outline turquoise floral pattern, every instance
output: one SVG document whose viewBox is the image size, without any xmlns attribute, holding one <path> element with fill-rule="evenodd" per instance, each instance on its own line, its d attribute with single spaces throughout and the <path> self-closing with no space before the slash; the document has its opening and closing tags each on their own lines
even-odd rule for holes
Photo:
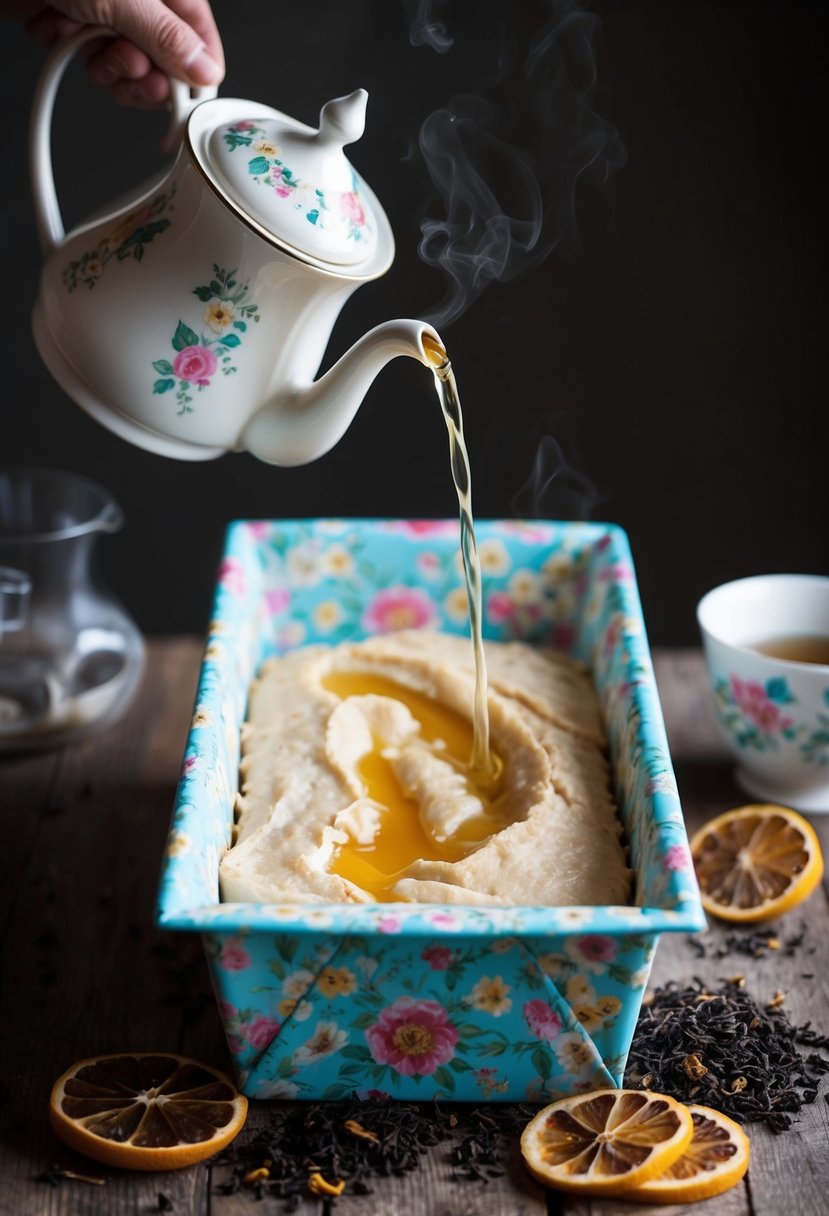
<svg viewBox="0 0 829 1216">
<path fill-rule="evenodd" d="M 781 740 L 793 740 L 798 733 L 794 718 L 783 707 L 796 703 L 784 677 L 769 678 L 764 684 L 757 680 L 745 680 L 733 673 L 727 678 L 718 679 L 715 688 L 715 703 L 721 722 L 731 733 L 740 747 L 764 751 L 779 747 Z"/>
<path fill-rule="evenodd" d="M 636 876 L 636 906 L 547 908 L 420 905 L 233 905 L 219 900 L 218 865 L 232 829 L 234 796 L 238 786 L 239 736 L 250 679 L 266 657 L 297 645 L 345 640 L 400 627 L 428 625 L 466 634 L 457 521 L 246 521 L 231 526 L 219 573 L 216 601 L 176 805 L 159 901 L 162 925 L 203 933 L 236 1070 L 247 1095 L 268 1098 L 368 1096 L 382 1093 L 409 1099 L 548 1101 L 564 1094 L 620 1082 L 659 932 L 699 930 L 704 923 L 658 703 L 626 541 L 619 529 L 600 524 L 480 523 L 477 534 L 484 572 L 485 635 L 561 646 L 591 666 L 610 742 L 613 778 Z"/>
<path fill-rule="evenodd" d="M 147 203 L 123 217 L 99 242 L 95 248 L 86 252 L 79 258 L 69 263 L 62 275 L 64 285 L 70 294 L 83 285 L 92 290 L 101 277 L 108 263 L 113 259 L 118 262 L 132 259 L 142 261 L 146 246 L 170 226 L 169 212 L 173 211 L 173 201 L 176 191 L 175 184 L 170 190 L 160 193 Z"/>
<path fill-rule="evenodd" d="M 294 207 L 304 210 L 307 221 L 320 229 L 328 227 L 332 213 L 345 223 L 345 236 L 356 242 L 363 239 L 366 232 L 366 213 L 361 199 L 357 177 L 352 172 L 352 189 L 348 191 L 323 190 L 298 179 L 281 158 L 279 146 L 268 140 L 264 129 L 248 119 L 229 125 L 223 137 L 229 149 L 248 148 L 256 154 L 248 162 L 248 172 L 257 184 L 272 188 L 278 198 L 292 200 Z"/>
<path fill-rule="evenodd" d="M 829 713 L 818 711 L 816 724 L 811 731 L 805 731 L 805 737 L 800 744 L 800 753 L 808 763 L 821 767 L 829 766 Z M 829 709 L 829 687 L 823 690 L 823 702 Z"/>
<path fill-rule="evenodd" d="M 200 334 L 180 319 L 172 338 L 173 357 L 155 360 L 152 365 L 158 376 L 153 385 L 153 394 L 162 395 L 174 390 L 179 415 L 192 412 L 193 391 L 199 392 L 210 385 L 213 377 L 219 370 L 227 377 L 237 371 L 231 352 L 239 347 L 250 324 L 260 322 L 259 307 L 249 300 L 249 284 L 237 282 L 235 269 L 228 271 L 213 263 L 213 276 L 208 284 L 195 287 L 192 293 L 208 306 L 202 314 L 203 327 Z"/>
<path fill-rule="evenodd" d="M 744 679 L 734 673 L 715 681 L 715 706 L 721 722 L 741 748 L 764 752 L 775 751 L 785 744 L 795 745 L 806 762 L 821 767 L 829 765 L 829 713 L 819 712 L 811 722 L 798 721 L 787 707 L 799 704 L 785 677 L 774 677 L 765 681 Z M 824 701 L 829 707 L 829 688 L 824 693 Z"/>
</svg>

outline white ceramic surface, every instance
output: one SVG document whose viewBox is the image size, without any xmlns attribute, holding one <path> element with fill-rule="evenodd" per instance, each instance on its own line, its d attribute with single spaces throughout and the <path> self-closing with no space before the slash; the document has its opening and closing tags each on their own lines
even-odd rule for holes
<svg viewBox="0 0 829 1216">
<path fill-rule="evenodd" d="M 134 443 L 164 455 L 199 460 L 242 449 L 274 464 L 291 465 L 312 461 L 334 446 L 347 428 L 372 380 L 391 358 L 406 354 L 426 364 L 422 335 L 438 336 L 420 321 L 395 320 L 376 327 L 351 348 L 323 378 L 314 380 L 340 309 L 356 287 L 386 272 L 394 257 L 394 238 L 380 203 L 352 169 L 341 150 L 362 132 L 366 95 L 363 90 L 324 105 L 317 131 L 260 103 L 191 93 L 181 82 L 173 82 L 172 133 L 179 138 L 178 152 L 169 170 L 66 236 L 55 191 L 50 152 L 51 119 L 58 83 L 74 51 L 103 31 L 88 27 L 58 47 L 46 65 L 35 95 L 30 134 L 30 158 L 35 213 L 45 259 L 33 324 L 36 343 L 46 365 L 70 397 L 110 429 Z"/>
<path fill-rule="evenodd" d="M 779 574 L 742 579 L 715 588 L 701 600 L 697 611 L 718 722 L 723 736 L 737 762 L 736 780 L 750 796 L 812 812 L 829 812 L 829 665 L 803 663 L 764 655 L 751 647 L 775 638 L 808 635 L 829 636 L 829 577 Z"/>
</svg>

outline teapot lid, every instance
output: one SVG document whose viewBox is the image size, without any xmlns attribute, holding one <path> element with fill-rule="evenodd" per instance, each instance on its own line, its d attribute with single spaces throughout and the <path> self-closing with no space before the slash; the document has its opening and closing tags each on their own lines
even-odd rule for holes
<svg viewBox="0 0 829 1216">
<path fill-rule="evenodd" d="M 199 104 L 189 117 L 187 132 L 192 152 L 215 190 L 267 237 L 307 261 L 358 271 L 362 276 L 364 264 L 371 263 L 372 274 L 383 273 L 394 254 L 390 225 L 379 203 L 344 155 L 343 146 L 358 140 L 364 131 L 367 91 L 359 89 L 350 95 L 327 102 L 322 109 L 317 130 L 268 107 L 235 99 L 218 98 Z M 381 270 L 373 267 L 379 255 L 383 264 Z"/>
</svg>

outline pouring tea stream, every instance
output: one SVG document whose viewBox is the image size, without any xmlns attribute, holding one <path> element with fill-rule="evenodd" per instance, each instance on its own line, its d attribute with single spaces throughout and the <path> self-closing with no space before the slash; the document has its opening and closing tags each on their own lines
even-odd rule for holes
<svg viewBox="0 0 829 1216">
<path fill-rule="evenodd" d="M 100 29 L 86 28 L 57 48 L 46 64 L 36 92 L 30 128 L 30 154 L 34 207 L 45 260 L 33 320 L 34 339 L 45 363 L 65 392 L 106 427 L 137 445 L 160 454 L 190 460 L 210 459 L 229 451 L 246 451 L 267 462 L 286 466 L 311 462 L 333 447 L 346 430 L 374 378 L 388 361 L 403 354 L 428 364 L 422 338 L 439 339 L 425 322 L 399 318 L 374 327 L 319 379 L 314 380 L 340 309 L 357 287 L 385 273 L 395 256 L 391 227 L 378 199 L 345 158 L 343 147 L 359 139 L 364 128 L 367 93 L 362 89 L 324 105 L 317 130 L 259 102 L 217 97 L 215 89 L 196 90 L 172 80 L 172 131 L 179 148 L 167 173 L 134 189 L 126 201 L 65 234 L 51 166 L 50 129 L 56 91 L 68 62 L 83 44 L 101 35 Z"/>
</svg>

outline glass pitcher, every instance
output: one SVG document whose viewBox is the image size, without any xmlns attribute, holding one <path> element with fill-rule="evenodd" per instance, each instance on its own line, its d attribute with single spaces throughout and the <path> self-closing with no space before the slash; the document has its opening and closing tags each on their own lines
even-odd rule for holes
<svg viewBox="0 0 829 1216">
<path fill-rule="evenodd" d="M 0 752 L 62 744 L 112 720 L 126 708 L 139 682 L 145 650 L 139 629 L 98 578 L 92 557 L 97 534 L 116 532 L 123 524 L 122 512 L 106 490 L 86 479 L 55 471 L 30 469 L 0 470 Z"/>
</svg>

